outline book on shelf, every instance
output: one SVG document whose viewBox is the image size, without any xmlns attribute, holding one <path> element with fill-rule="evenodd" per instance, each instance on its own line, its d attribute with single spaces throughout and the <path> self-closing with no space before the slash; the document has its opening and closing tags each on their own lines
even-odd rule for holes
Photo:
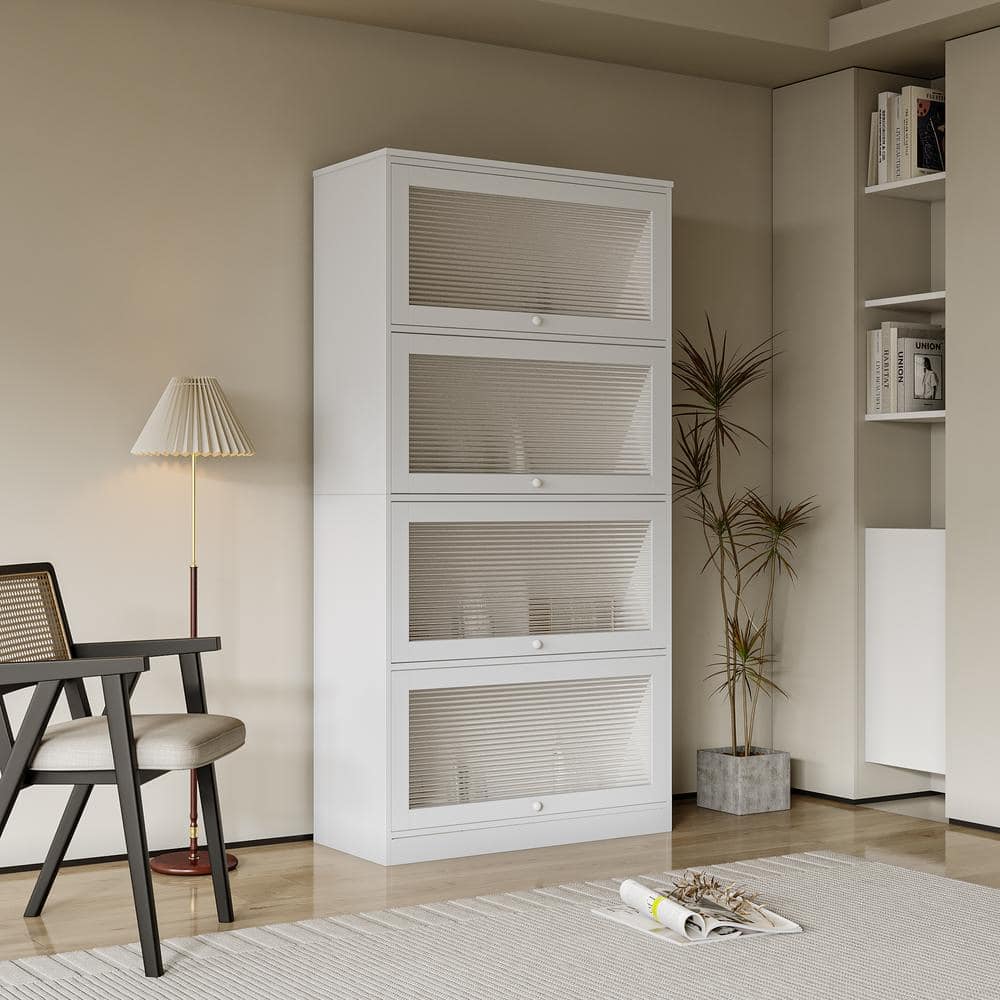
<svg viewBox="0 0 1000 1000">
<path fill-rule="evenodd" d="M 895 412 L 895 391 L 896 385 L 893 366 L 894 352 L 894 341 L 893 330 L 884 323 L 879 331 L 880 355 L 880 376 L 881 412 Z"/>
<path fill-rule="evenodd" d="M 900 94 L 890 93 L 889 98 L 889 110 L 891 125 L 891 130 L 889 141 L 891 153 L 888 174 L 889 181 L 897 181 L 904 178 L 902 159 L 902 113 L 901 98 Z"/>
<path fill-rule="evenodd" d="M 882 184 L 945 171 L 945 95 L 943 91 L 921 86 L 906 86 L 899 94 L 887 91 L 878 94 L 877 109 L 872 115 L 869 151 L 868 184 Z"/>
<path fill-rule="evenodd" d="M 625 880 L 620 887 L 621 904 L 596 908 L 591 911 L 594 915 L 639 932 L 644 936 L 680 946 L 710 943 L 766 934 L 784 934 L 801 932 L 800 926 L 762 906 L 734 886 L 724 886 L 716 882 L 718 891 L 691 901 L 686 900 L 676 885 L 663 890 L 648 887 L 634 880 Z M 679 885 L 700 881 L 702 885 L 714 882 L 699 872 L 691 872 Z M 727 899 L 727 894 L 735 898 L 735 903 Z"/>
<path fill-rule="evenodd" d="M 871 115 L 868 168 L 867 178 L 866 185 L 871 186 L 878 184 L 878 112 L 874 111 Z"/>
<path fill-rule="evenodd" d="M 945 406 L 945 330 L 940 325 L 886 321 L 876 330 L 867 332 L 868 360 L 867 413 L 904 413 L 931 410 L 943 410 Z"/>
<path fill-rule="evenodd" d="M 881 349 L 880 330 L 868 330 L 867 335 L 867 398 L 866 413 L 873 414 L 881 412 Z"/>
<path fill-rule="evenodd" d="M 917 324 L 909 324 L 909 331 L 901 329 L 898 336 L 897 353 L 897 368 L 900 373 L 897 379 L 897 412 L 910 412 L 944 410 L 945 406 L 945 348 L 944 331 L 940 327 L 919 329 Z"/>
<path fill-rule="evenodd" d="M 888 173 L 890 152 L 888 140 L 889 136 L 889 100 L 891 96 L 891 92 L 882 92 L 878 94 L 876 116 L 877 184 L 885 184 L 889 179 Z"/>
<path fill-rule="evenodd" d="M 868 397 L 867 412 L 875 414 L 880 413 L 894 412 L 893 396 L 895 387 L 892 358 L 893 354 L 890 332 L 883 327 L 867 332 L 868 366 Z"/>
<path fill-rule="evenodd" d="M 916 177 L 925 174 L 939 172 L 945 170 L 945 94 L 941 91 L 924 87 L 911 86 L 903 88 L 902 97 L 912 122 L 912 140 L 908 150 L 907 177 Z"/>
</svg>

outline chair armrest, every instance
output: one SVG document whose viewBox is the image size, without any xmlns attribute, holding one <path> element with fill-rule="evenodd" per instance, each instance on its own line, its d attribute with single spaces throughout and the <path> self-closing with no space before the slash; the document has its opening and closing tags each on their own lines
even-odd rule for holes
<svg viewBox="0 0 1000 1000">
<path fill-rule="evenodd" d="M 62 681 L 83 679 L 89 677 L 99 677 L 140 673 L 149 669 L 148 664 L 141 656 L 123 657 L 79 658 L 68 660 L 50 660 L 0 663 L 0 686 L 19 684 L 33 684 L 46 681 Z"/>
<path fill-rule="evenodd" d="M 127 656 L 151 657 L 188 654 L 215 651 L 221 649 L 221 637 L 208 637 L 102 642 L 74 644 L 74 652 L 77 657 L 88 659 Z"/>
</svg>

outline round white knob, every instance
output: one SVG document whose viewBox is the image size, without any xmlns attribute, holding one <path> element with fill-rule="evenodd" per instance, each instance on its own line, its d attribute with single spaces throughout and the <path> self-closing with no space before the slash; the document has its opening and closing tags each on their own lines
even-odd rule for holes
<svg viewBox="0 0 1000 1000">
<path fill-rule="evenodd" d="M 532 810 L 537 813 L 541 812 L 543 808 L 543 803 L 540 801 L 536 801 L 532 803 Z"/>
<path fill-rule="evenodd" d="M 538 639 L 534 639 L 532 642 L 532 647 L 537 650 L 542 648 L 543 644 L 542 640 Z"/>
<path fill-rule="evenodd" d="M 543 483 L 541 479 L 536 477 L 531 480 L 531 484 L 534 488 L 538 488 L 542 487 Z"/>
<path fill-rule="evenodd" d="M 531 324 L 536 327 L 540 327 L 542 324 L 542 317 L 538 315 L 533 315 L 531 318 Z"/>
</svg>

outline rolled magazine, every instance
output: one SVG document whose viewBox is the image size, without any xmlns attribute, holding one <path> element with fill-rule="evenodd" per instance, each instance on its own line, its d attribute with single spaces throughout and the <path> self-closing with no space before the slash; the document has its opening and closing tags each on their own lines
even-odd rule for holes
<svg viewBox="0 0 1000 1000">
<path fill-rule="evenodd" d="M 622 882 L 620 889 L 621 904 L 597 908 L 592 911 L 594 915 L 672 944 L 685 945 L 714 942 L 752 935 L 792 933 L 802 931 L 799 925 L 755 903 L 746 904 L 739 914 L 705 898 L 696 903 L 682 903 L 666 894 L 629 878 Z"/>
</svg>

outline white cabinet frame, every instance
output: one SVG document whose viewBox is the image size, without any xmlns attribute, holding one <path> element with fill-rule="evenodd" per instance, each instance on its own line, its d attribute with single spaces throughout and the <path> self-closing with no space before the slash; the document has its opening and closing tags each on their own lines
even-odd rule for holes
<svg viewBox="0 0 1000 1000">
<path fill-rule="evenodd" d="M 664 501 L 579 501 L 566 502 L 550 501 L 535 503 L 520 501 L 419 501 L 391 503 L 391 557 L 394 568 L 391 580 L 391 649 L 393 662 L 413 662 L 513 656 L 543 657 L 549 654 L 661 649 L 668 646 L 669 610 L 668 506 Z M 640 630 L 512 636 L 501 636 L 411 641 L 409 637 L 410 601 L 409 525 L 413 522 L 567 522 L 598 520 L 648 520 L 650 527 L 650 629 Z"/>
<path fill-rule="evenodd" d="M 383 148 L 314 173 L 315 578 L 315 842 L 385 866 L 670 830 L 670 381 L 671 181 Z M 499 774 L 472 741 L 498 747 L 496 733 L 515 731 L 531 713 L 545 726 L 566 728 L 547 744 L 567 767 L 550 770 L 546 753 L 527 755 L 525 784 Z M 564 528 L 420 530 L 411 567 L 409 521 L 595 521 L 606 519 L 650 524 Z M 409 475 L 409 361 L 410 353 L 475 356 L 469 364 L 424 362 L 413 384 L 428 392 L 414 418 L 414 468 L 427 471 Z M 607 711 L 631 740 L 595 755 L 570 744 L 578 716 L 586 733 L 604 735 L 593 713 Z M 653 362 L 654 377 L 636 393 L 634 373 L 563 374 L 556 365 L 593 358 L 624 366 Z M 483 690 L 449 696 L 456 687 L 564 680 L 546 692 L 499 692 L 520 707 L 512 714 Z M 481 422 L 457 440 L 449 437 L 451 386 L 467 380 L 468 394 L 455 410 Z M 452 785 L 448 760 L 435 771 L 435 733 L 445 753 L 452 745 L 476 783 Z M 409 809 L 410 690 L 445 688 L 414 699 L 414 810 Z M 633 694 L 630 677 L 650 676 L 651 734 Z M 414 305 L 409 305 L 410 185 L 434 189 L 414 196 Z M 413 635 L 425 640 L 410 643 L 409 574 L 413 569 L 415 596 Z M 485 710 L 498 726 L 480 735 L 476 713 Z M 563 789 L 559 794 L 522 797 L 540 785 Z M 548 465 L 584 475 L 535 471 L 541 455 Z M 524 378 L 524 393 L 513 400 L 503 388 Z M 592 415 L 577 424 L 565 397 Z M 651 463 L 644 464 L 648 395 Z M 473 804 L 469 799 L 503 794 L 521 797 Z M 546 307 L 598 316 L 529 312 Z M 481 358 L 507 358 L 502 373 Z M 484 392 L 497 410 L 476 407 Z M 475 470 L 440 475 L 434 468 Z M 642 765 L 651 742 L 651 772 Z M 622 631 L 557 632 L 565 628 Z M 622 469 L 629 475 L 589 475 Z"/>
<path fill-rule="evenodd" d="M 395 493 L 461 494 L 490 493 L 567 494 L 653 494 L 666 492 L 669 475 L 667 464 L 669 451 L 668 432 L 670 425 L 669 387 L 670 367 L 669 352 L 663 348 L 630 347 L 626 356 L 618 346 L 489 339 L 394 332 L 391 339 L 391 486 Z M 651 370 L 651 408 L 650 475 L 598 475 L 548 474 L 543 468 L 528 474 L 410 473 L 409 468 L 409 358 L 413 353 L 463 357 L 649 365 Z"/>
<path fill-rule="evenodd" d="M 477 173 L 438 168 L 393 164 L 390 170 L 390 193 L 391 321 L 393 325 L 488 330 L 539 334 L 568 334 L 606 339 L 623 338 L 664 342 L 668 339 L 670 322 L 669 277 L 671 272 L 669 193 L 599 186 L 553 180 L 537 180 L 500 174 Z M 595 317 L 411 305 L 409 301 L 409 187 L 425 187 L 644 210 L 651 214 L 651 288 L 650 318 L 646 320 Z"/>
<path fill-rule="evenodd" d="M 660 656 L 536 664 L 511 664 L 476 667 L 474 671 L 449 668 L 394 671 L 391 678 L 391 798 L 392 830 L 400 831 L 513 819 L 539 823 L 556 815 L 599 809 L 612 809 L 663 802 L 668 799 L 670 693 L 666 657 Z M 651 684 L 650 783 L 620 788 L 549 794 L 540 788 L 539 794 L 517 798 L 410 809 L 409 800 L 409 694 L 412 690 L 597 678 L 609 678 L 648 675 Z M 666 706 L 664 717 L 660 717 L 660 706 Z"/>
</svg>

